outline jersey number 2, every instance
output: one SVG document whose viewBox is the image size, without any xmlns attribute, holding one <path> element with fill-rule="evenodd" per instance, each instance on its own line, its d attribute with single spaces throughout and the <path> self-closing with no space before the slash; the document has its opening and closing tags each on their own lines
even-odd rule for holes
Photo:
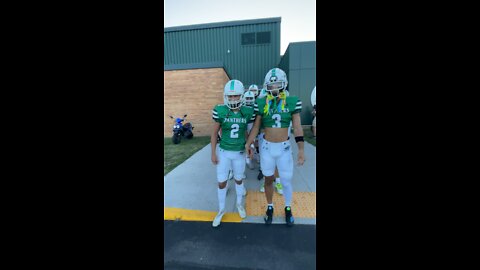
<svg viewBox="0 0 480 270">
<path fill-rule="evenodd" d="M 271 126 L 274 128 L 281 128 L 281 116 L 278 114 L 274 114 L 273 116 L 272 114 L 272 119 L 276 120 L 275 121 L 275 125 Z"/>
<path fill-rule="evenodd" d="M 238 138 L 239 125 L 238 124 L 234 124 L 230 127 L 232 128 L 231 131 L 230 137 L 233 138 Z"/>
</svg>

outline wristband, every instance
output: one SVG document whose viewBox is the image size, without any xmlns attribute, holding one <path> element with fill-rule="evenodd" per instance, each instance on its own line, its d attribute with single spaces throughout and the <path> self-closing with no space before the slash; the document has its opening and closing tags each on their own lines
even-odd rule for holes
<svg viewBox="0 0 480 270">
<path fill-rule="evenodd" d="M 303 136 L 298 136 L 294 138 L 296 139 L 295 140 L 297 143 L 301 141 L 304 141 Z"/>
</svg>

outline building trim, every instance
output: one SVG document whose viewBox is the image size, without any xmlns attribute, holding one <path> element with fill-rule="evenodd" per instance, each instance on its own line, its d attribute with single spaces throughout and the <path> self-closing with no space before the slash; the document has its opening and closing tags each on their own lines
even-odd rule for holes
<svg viewBox="0 0 480 270">
<path fill-rule="evenodd" d="M 210 23 L 202 24 L 191 25 L 181 26 L 170 27 L 164 28 L 164 33 L 170 32 L 190 30 L 194 30 L 214 28 L 233 26 L 244 25 L 255 24 L 270 23 L 274 23 L 281 22 L 281 17 L 274 17 L 272 18 L 268 18 L 248 20 L 231 21 L 225 22 Z"/>
<path fill-rule="evenodd" d="M 300 41 L 298 42 L 290 42 L 285 51 L 284 55 L 286 54 L 290 47 L 290 45 L 303 44 L 317 43 L 315 42 L 317 41 Z M 283 55 L 282 56 L 283 58 Z"/>
<path fill-rule="evenodd" d="M 211 68 L 223 68 L 229 79 L 233 79 L 223 64 L 223 62 L 209 62 L 207 63 L 198 63 L 182 64 L 178 64 L 164 65 L 164 71 L 179 70 L 202 69 Z"/>
</svg>

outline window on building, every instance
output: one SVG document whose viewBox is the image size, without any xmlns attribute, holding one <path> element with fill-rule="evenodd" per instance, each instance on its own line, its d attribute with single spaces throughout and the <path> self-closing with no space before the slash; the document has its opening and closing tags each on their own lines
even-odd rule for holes
<svg viewBox="0 0 480 270">
<path fill-rule="evenodd" d="M 242 42 L 241 44 L 244 45 L 248 45 L 255 44 L 255 33 L 243 33 L 241 38 Z"/>
<path fill-rule="evenodd" d="M 270 33 L 272 32 L 257 32 L 256 35 L 256 44 L 265 44 L 270 43 Z"/>
</svg>

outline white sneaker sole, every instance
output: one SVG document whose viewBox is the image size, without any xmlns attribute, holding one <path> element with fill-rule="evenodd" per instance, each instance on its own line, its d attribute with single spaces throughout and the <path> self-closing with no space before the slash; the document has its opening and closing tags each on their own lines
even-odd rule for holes
<svg viewBox="0 0 480 270">
<path fill-rule="evenodd" d="M 240 216 L 242 218 L 246 218 L 246 212 L 244 208 L 243 207 L 243 206 L 237 204 L 237 208 Z"/>
<path fill-rule="evenodd" d="M 275 189 L 279 195 L 283 195 L 283 189 L 279 190 L 281 189 L 278 189 L 275 185 Z"/>
<path fill-rule="evenodd" d="M 221 221 L 222 218 L 225 213 L 224 210 L 223 212 L 219 212 L 215 218 L 214 219 L 212 225 L 214 227 L 216 227 L 220 225 Z"/>
</svg>

